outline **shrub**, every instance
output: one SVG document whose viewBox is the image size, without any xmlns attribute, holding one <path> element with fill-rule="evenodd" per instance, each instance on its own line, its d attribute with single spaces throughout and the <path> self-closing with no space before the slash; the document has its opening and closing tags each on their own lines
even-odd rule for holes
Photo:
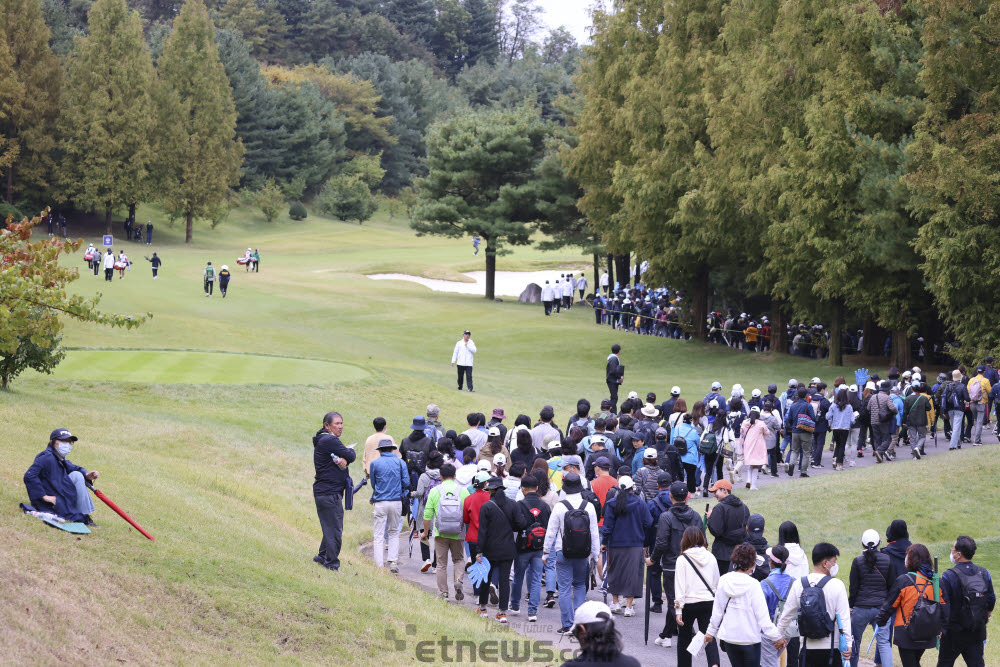
<svg viewBox="0 0 1000 667">
<path fill-rule="evenodd" d="M 307 215 L 307 211 L 304 205 L 298 201 L 293 201 L 289 210 L 289 217 L 293 220 L 300 221 L 306 219 Z"/>
</svg>

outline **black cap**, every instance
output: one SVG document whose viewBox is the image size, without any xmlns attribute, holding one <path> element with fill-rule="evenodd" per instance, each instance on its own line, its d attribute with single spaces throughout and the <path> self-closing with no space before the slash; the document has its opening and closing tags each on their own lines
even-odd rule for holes
<svg viewBox="0 0 1000 667">
<path fill-rule="evenodd" d="M 666 488 L 671 485 L 672 481 L 672 477 L 669 473 L 665 471 L 661 471 L 657 477 L 657 483 L 660 488 Z"/>
<path fill-rule="evenodd" d="M 498 489 L 503 487 L 503 480 L 499 477 L 494 476 L 489 479 L 483 487 L 487 490 L 491 490 Z"/>
<path fill-rule="evenodd" d="M 679 500 L 685 500 L 689 493 L 686 483 L 682 481 L 676 481 L 671 484 L 669 491 L 672 498 Z"/>
<path fill-rule="evenodd" d="M 76 441 L 79 439 L 77 437 L 72 435 L 67 429 L 63 428 L 57 428 L 51 432 L 50 436 L 50 440 L 72 441 Z"/>
<path fill-rule="evenodd" d="M 610 469 L 611 464 L 608 458 L 604 456 L 597 458 L 594 464 L 595 467 L 599 467 L 603 469 Z"/>
<path fill-rule="evenodd" d="M 761 514 L 755 513 L 750 516 L 747 523 L 748 532 L 752 535 L 762 535 L 765 527 L 765 519 Z"/>
<path fill-rule="evenodd" d="M 471 335 L 471 331 L 469 330 L 465 330 L 463 333 L 463 335 Z"/>
<path fill-rule="evenodd" d="M 777 385 L 772 383 L 768 385 L 768 389 L 767 389 L 769 393 L 776 393 L 777 391 Z"/>
</svg>

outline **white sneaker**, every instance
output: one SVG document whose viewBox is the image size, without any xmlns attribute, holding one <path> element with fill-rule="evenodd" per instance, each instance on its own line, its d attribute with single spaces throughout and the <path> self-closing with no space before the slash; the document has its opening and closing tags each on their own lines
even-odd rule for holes
<svg viewBox="0 0 1000 667">
<path fill-rule="evenodd" d="M 431 569 L 432 565 L 432 561 L 428 560 L 425 560 L 422 566 L 420 572 L 424 573 L 428 572 Z"/>
<path fill-rule="evenodd" d="M 852 460 L 848 462 L 848 467 L 856 467 L 856 462 Z"/>
<path fill-rule="evenodd" d="M 520 615 L 520 610 L 518 609 L 508 609 L 507 613 L 511 615 Z"/>
<path fill-rule="evenodd" d="M 620 614 L 622 611 L 620 605 L 612 603 L 610 606 L 610 610 L 612 614 Z"/>
<path fill-rule="evenodd" d="M 433 567 L 433 565 L 430 569 L 430 573 L 432 574 L 436 574 L 436 567 Z"/>
<path fill-rule="evenodd" d="M 671 638 L 658 638 L 654 642 L 654 644 L 661 646 L 665 648 L 669 648 L 672 646 L 672 642 Z"/>
<path fill-rule="evenodd" d="M 527 621 L 530 622 L 537 622 L 537 615 L 530 615 L 527 617 Z"/>
<path fill-rule="evenodd" d="M 625 608 L 623 611 L 623 616 L 626 617 L 632 617 L 636 614 L 633 608 Z"/>
</svg>

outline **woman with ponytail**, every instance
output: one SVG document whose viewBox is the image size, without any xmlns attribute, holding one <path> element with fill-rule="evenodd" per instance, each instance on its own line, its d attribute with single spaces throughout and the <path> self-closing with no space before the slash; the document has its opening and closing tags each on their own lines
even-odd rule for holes
<svg viewBox="0 0 1000 667">
<path fill-rule="evenodd" d="M 852 609 L 851 620 L 851 630 L 854 640 L 851 661 L 852 667 L 857 667 L 859 651 L 865 629 L 870 625 L 874 627 L 874 621 L 885 602 L 892 583 L 891 578 L 891 562 L 889 556 L 878 551 L 880 537 L 876 530 L 869 529 L 864 532 L 861 539 L 863 552 L 853 560 L 850 572 L 849 589 L 849 604 Z M 885 667 L 893 667 L 893 658 L 889 623 L 883 627 L 877 627 L 875 634 L 877 649 L 875 662 Z"/>
</svg>

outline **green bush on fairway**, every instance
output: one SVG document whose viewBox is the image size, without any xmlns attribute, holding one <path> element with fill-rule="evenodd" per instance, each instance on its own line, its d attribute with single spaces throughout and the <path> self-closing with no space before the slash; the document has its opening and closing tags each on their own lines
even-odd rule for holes
<svg viewBox="0 0 1000 667">
<path fill-rule="evenodd" d="M 296 201 L 291 204 L 289 211 L 289 216 L 292 220 L 299 221 L 305 220 L 307 216 L 307 211 L 304 205 L 300 201 Z"/>
<path fill-rule="evenodd" d="M 83 372 L 72 379 L 29 374 L 1 396 L 0 479 L 0 567 L 6 576 L 0 590 L 0 648 L 12 663 L 58 662 L 85 656 L 92 662 L 307 663 L 411 665 L 413 652 L 396 652 L 384 633 L 414 623 L 421 638 L 496 639 L 477 619 L 375 569 L 355 548 L 372 537 L 366 489 L 345 521 L 344 571 L 335 576 L 310 562 L 321 537 L 312 498 L 312 437 L 325 411 L 335 408 L 345 416 L 345 443 L 362 442 L 375 415 L 384 415 L 397 442 L 414 416 L 437 402 L 446 426 L 459 429 L 467 412 L 503 407 L 508 415 L 530 414 L 551 403 L 562 428 L 578 398 L 604 396 L 603 368 L 608 346 L 620 341 L 627 370 L 624 390 L 667 392 L 677 383 L 687 398 L 703 396 L 712 380 L 752 388 L 804 377 L 850 374 L 800 359 L 753 356 L 704 345 L 629 335 L 592 325 L 592 311 L 580 307 L 546 319 L 538 306 L 431 292 L 421 286 L 368 280 L 363 274 L 386 265 L 414 274 L 481 269 L 466 240 L 414 239 L 404 220 L 375 219 L 364 227 L 312 216 L 293 232 L 266 224 L 259 213 L 239 211 L 214 230 L 200 230 L 195 248 L 183 248 L 183 229 L 158 225 L 154 248 L 165 260 L 156 283 L 141 264 L 111 285 L 84 275 L 73 288 L 104 292 L 109 310 L 155 312 L 155 318 L 131 333 L 66 324 L 65 344 L 80 347 L 204 350 L 314 359 L 349 365 L 368 374 L 348 378 L 335 366 L 328 384 L 272 385 L 150 384 L 122 381 L 108 358 L 95 349 L 79 351 Z M 768 520 L 766 536 L 773 541 L 781 519 L 796 520 L 808 551 L 819 538 L 833 540 L 851 558 L 866 527 L 883 532 L 891 518 L 906 517 L 913 540 L 929 542 L 935 555 L 947 559 L 946 544 L 962 531 L 981 542 L 977 561 L 1000 574 L 1000 528 L 991 497 L 992 447 L 939 456 L 943 443 L 927 460 L 788 482 L 742 497 Z M 150 544 L 104 507 L 98 509 L 99 530 L 80 541 L 21 516 L 14 508 L 24 499 L 23 472 L 56 426 L 66 426 L 81 438 L 70 459 L 103 474 L 98 485 L 158 539 Z M 200 289 L 204 262 L 231 263 L 249 245 L 262 251 L 261 274 L 233 270 L 229 297 L 206 299 Z M 476 394 L 456 392 L 450 350 L 464 328 L 472 329 L 477 343 Z M 587 258 L 526 248 L 498 261 L 500 270 L 587 265 Z M 172 372 L 189 380 L 203 361 L 195 360 Z M 997 642 L 989 642 L 987 663 L 1000 664 Z M 137 370 L 126 356 L 123 371 Z M 100 240 L 97 228 L 84 238 Z"/>
</svg>

